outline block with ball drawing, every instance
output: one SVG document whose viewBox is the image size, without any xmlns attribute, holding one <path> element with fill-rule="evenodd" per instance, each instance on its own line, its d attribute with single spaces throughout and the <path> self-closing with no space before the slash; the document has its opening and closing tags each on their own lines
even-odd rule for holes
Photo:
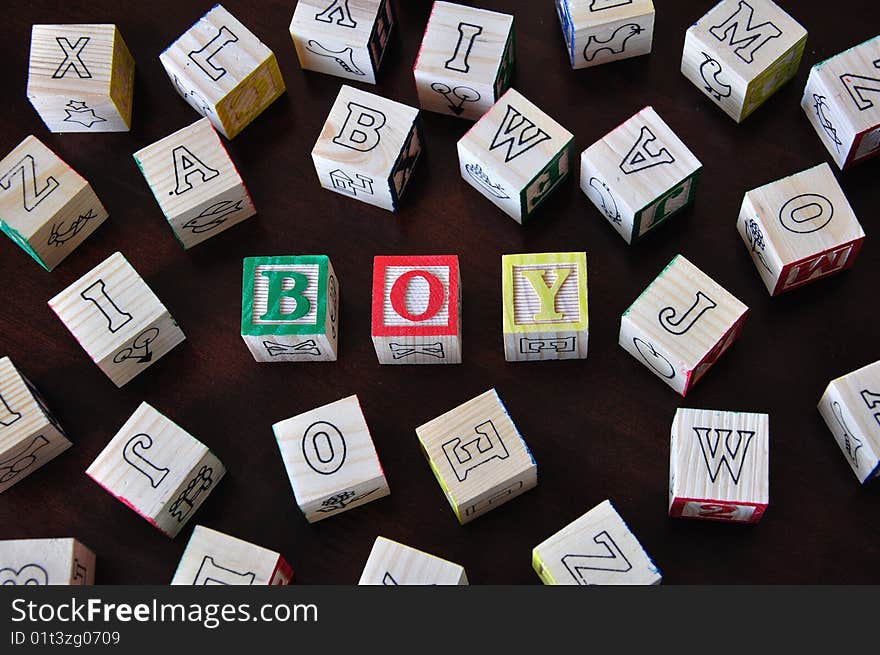
<svg viewBox="0 0 880 655">
<path fill-rule="evenodd" d="M 652 48 L 655 12 L 652 0 L 556 0 L 557 11 L 571 65 L 575 70 L 651 53 Z"/>
</svg>

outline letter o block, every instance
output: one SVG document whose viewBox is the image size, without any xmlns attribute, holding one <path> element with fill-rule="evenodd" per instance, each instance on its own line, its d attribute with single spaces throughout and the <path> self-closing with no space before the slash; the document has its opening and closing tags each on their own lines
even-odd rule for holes
<svg viewBox="0 0 880 655">
<path fill-rule="evenodd" d="M 652 48 L 655 12 L 652 0 L 556 0 L 557 10 L 572 68 L 577 69 L 594 66 L 623 59 L 649 54 Z"/>
</svg>

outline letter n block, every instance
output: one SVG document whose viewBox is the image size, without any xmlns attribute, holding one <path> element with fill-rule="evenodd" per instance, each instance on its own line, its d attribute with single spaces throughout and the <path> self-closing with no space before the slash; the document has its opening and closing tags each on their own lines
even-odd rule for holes
<svg viewBox="0 0 880 655">
<path fill-rule="evenodd" d="M 339 283 L 328 257 L 323 255 L 304 255 L 302 256 L 252 257 L 244 259 L 241 336 L 257 362 L 269 362 L 336 361 L 339 325 Z"/>
<path fill-rule="evenodd" d="M 572 68 L 577 69 L 594 66 L 623 59 L 649 54 L 652 48 L 655 12 L 652 0 L 556 0 L 557 10 Z"/>
<path fill-rule="evenodd" d="M 416 429 L 417 436 L 428 462 L 460 523 L 465 524 L 527 491 L 537 486 L 537 466 L 534 459 L 496 391 L 492 389 Z"/>
<path fill-rule="evenodd" d="M 204 501 L 225 473 L 224 465 L 206 446 L 147 403 L 142 403 L 137 410 L 87 469 L 86 474 L 107 491 L 169 537 L 175 537 Z"/>
<path fill-rule="evenodd" d="M 468 581 L 463 567 L 457 564 L 416 549 L 379 536 L 374 544 L 358 584 L 363 585 L 383 585 L 387 586 L 406 585 L 467 585 Z"/>
<path fill-rule="evenodd" d="M 586 253 L 581 252 L 502 255 L 503 328 L 505 355 L 506 361 L 530 361 L 586 358 L 588 345 L 588 310 Z"/>
<path fill-rule="evenodd" d="M 24 539 L 0 541 L 0 586 L 5 586 L 93 585 L 95 573 L 95 555 L 89 548 L 73 538 L 54 538 L 50 539 Z"/>
<path fill-rule="evenodd" d="M 461 286 L 458 256 L 378 256 L 373 259 L 372 338 L 379 362 L 383 364 L 446 364 L 461 363 Z"/>
</svg>

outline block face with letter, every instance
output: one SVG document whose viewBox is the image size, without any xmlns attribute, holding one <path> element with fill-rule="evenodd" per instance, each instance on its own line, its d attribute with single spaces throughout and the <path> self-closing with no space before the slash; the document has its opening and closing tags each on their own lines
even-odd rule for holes
<svg viewBox="0 0 880 655">
<path fill-rule="evenodd" d="M 85 545 L 73 538 L 51 538 L 47 539 L 21 539 L 0 541 L 0 586 L 5 586 L 93 585 L 95 573 L 95 554 Z"/>
<path fill-rule="evenodd" d="M 457 564 L 380 536 L 375 541 L 358 584 L 363 585 L 383 585 L 387 586 L 408 585 L 467 585 L 468 581 L 463 567 Z"/>
<path fill-rule="evenodd" d="M 655 13 L 652 0 L 556 0 L 557 11 L 572 69 L 584 68 L 633 57 L 649 54 L 652 49 Z"/>
</svg>

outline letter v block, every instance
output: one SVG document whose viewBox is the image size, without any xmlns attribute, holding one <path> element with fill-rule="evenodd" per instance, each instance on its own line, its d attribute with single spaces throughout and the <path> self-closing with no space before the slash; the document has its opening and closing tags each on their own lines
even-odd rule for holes
<svg viewBox="0 0 880 655">
<path fill-rule="evenodd" d="M 339 324 L 339 283 L 328 257 L 321 255 L 257 257 L 245 258 L 243 267 L 241 336 L 257 362 L 269 362 L 336 361 Z"/>
<path fill-rule="evenodd" d="M 157 361 L 186 338 L 174 318 L 122 254 L 118 251 L 48 302 L 50 307 L 97 365 L 119 388 Z"/>
<path fill-rule="evenodd" d="M 465 524 L 533 488 L 537 485 L 537 466 L 528 447 L 516 427 L 496 391 L 492 389 L 417 428 L 416 432 L 424 454 L 460 523 Z"/>
<path fill-rule="evenodd" d="M 744 523 L 757 523 L 762 517 L 769 503 L 769 418 L 767 414 L 678 408 L 674 418 L 671 433 L 669 496 L 669 517 L 692 518 Z"/>
<path fill-rule="evenodd" d="M 5 590 L 8 586 L 85 585 L 93 585 L 95 573 L 95 554 L 87 547 L 74 538 L 51 538 L 47 539 L 20 539 L 0 541 L 0 584 Z"/>
<path fill-rule="evenodd" d="M 578 69 L 643 55 L 650 54 L 652 47 L 655 12 L 652 0 L 556 0 L 557 11 L 572 68 Z"/>
<path fill-rule="evenodd" d="M 406 585 L 467 585 L 468 581 L 463 566 L 380 536 L 376 540 L 367 561 L 358 584 L 367 585 L 401 586 Z"/>
</svg>

